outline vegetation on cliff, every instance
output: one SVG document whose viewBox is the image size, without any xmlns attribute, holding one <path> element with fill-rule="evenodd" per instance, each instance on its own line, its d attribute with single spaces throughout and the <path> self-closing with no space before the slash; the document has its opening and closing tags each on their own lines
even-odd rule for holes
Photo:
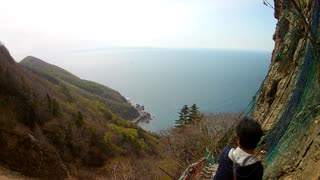
<svg viewBox="0 0 320 180">
<path fill-rule="evenodd" d="M 124 158 L 120 158 L 114 159 L 103 168 L 101 169 L 100 174 L 102 176 L 113 180 L 124 179 L 147 179 L 145 180 L 154 179 L 171 179 L 173 178 L 178 179 L 188 166 L 197 161 L 204 156 L 204 154 L 207 148 L 211 152 L 216 159 L 220 155 L 221 149 L 227 145 L 236 146 L 235 126 L 239 119 L 239 114 L 225 113 L 219 113 L 217 114 L 210 114 L 204 115 L 199 118 L 193 119 L 193 123 L 185 124 L 178 127 L 166 130 L 159 133 L 159 142 L 156 147 L 157 151 L 157 155 L 153 156 L 147 156 L 135 160 Z M 113 169 L 111 171 L 107 169 Z"/>
<path fill-rule="evenodd" d="M 44 78 L 59 89 L 60 92 L 65 94 L 70 103 L 73 99 L 83 100 L 76 98 L 77 94 L 85 98 L 93 101 L 98 102 L 105 106 L 109 109 L 115 114 L 120 117 L 131 120 L 139 116 L 138 111 L 126 101 L 125 97 L 121 96 L 119 92 L 107 87 L 91 81 L 81 79 L 61 68 L 54 65 L 49 64 L 37 58 L 30 56 L 28 56 L 21 61 L 20 64 L 26 67 L 33 72 L 38 75 Z"/>
<path fill-rule="evenodd" d="M 155 147 L 159 140 L 157 136 L 147 132 L 130 121 L 122 119 L 132 119 L 138 116 L 137 110 L 133 107 L 117 92 L 111 89 L 93 82 L 82 80 L 62 69 L 31 57 L 26 58 L 21 64 L 15 62 L 5 47 L 1 45 L 0 50 L 0 157 L 0 163 L 4 166 L 28 176 L 39 177 L 49 177 L 64 178 L 70 176 L 85 176 L 83 170 L 92 167 L 102 167 L 114 158 L 124 157 L 130 159 L 156 153 Z"/>
</svg>

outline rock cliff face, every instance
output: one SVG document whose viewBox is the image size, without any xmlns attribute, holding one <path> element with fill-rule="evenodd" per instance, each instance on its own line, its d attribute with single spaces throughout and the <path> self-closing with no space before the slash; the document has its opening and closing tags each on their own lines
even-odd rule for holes
<svg viewBox="0 0 320 180">
<path fill-rule="evenodd" d="M 320 57 L 319 18 L 320 0 L 274 0 L 275 17 L 278 21 L 274 36 L 275 46 L 272 56 L 271 64 L 267 76 L 256 97 L 253 114 L 254 118 L 261 122 L 264 129 L 268 131 L 262 142 L 264 147 L 268 152 L 265 159 L 265 179 L 283 178 L 304 179 L 320 179 L 320 116 L 319 112 L 320 96 Z"/>
</svg>

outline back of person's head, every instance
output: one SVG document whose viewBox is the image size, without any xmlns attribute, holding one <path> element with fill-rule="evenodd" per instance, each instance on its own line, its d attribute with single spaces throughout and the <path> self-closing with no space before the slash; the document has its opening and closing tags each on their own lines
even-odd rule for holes
<svg viewBox="0 0 320 180">
<path fill-rule="evenodd" d="M 252 119 L 245 117 L 239 122 L 236 128 L 236 132 L 239 139 L 239 146 L 242 148 L 246 149 L 251 150 L 255 149 L 261 138 L 263 134 L 263 132 L 260 124 Z"/>
</svg>

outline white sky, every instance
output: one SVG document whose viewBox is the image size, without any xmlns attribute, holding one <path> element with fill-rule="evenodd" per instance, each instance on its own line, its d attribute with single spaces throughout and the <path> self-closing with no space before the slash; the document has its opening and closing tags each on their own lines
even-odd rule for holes
<svg viewBox="0 0 320 180">
<path fill-rule="evenodd" d="M 0 39 L 9 49 L 17 61 L 28 55 L 36 55 L 51 54 L 84 49 L 107 47 L 130 47 L 140 46 L 186 48 L 220 48 L 243 49 L 271 51 L 273 47 L 272 35 L 275 28 L 275 21 L 272 10 L 262 5 L 262 0 L 145 0 L 0 0 Z"/>
</svg>

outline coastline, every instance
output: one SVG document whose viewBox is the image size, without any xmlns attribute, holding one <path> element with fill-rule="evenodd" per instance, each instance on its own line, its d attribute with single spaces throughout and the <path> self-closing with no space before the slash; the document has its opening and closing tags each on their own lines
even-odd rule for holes
<svg viewBox="0 0 320 180">
<path fill-rule="evenodd" d="M 136 108 L 139 113 L 139 116 L 136 118 L 131 121 L 136 124 L 143 123 L 149 123 L 153 118 L 150 113 L 145 110 L 144 105 L 136 104 L 135 108 Z"/>
</svg>

